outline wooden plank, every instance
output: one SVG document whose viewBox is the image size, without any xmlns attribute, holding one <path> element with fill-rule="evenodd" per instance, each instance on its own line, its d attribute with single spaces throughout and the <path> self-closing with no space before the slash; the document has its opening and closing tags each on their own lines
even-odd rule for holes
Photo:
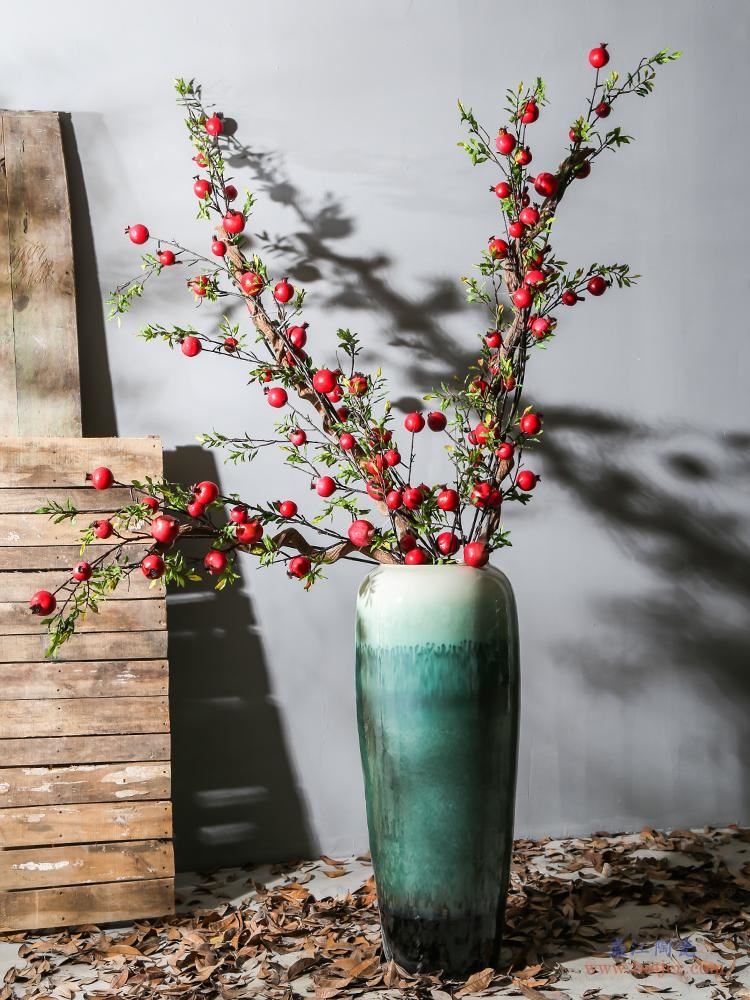
<svg viewBox="0 0 750 1000">
<path fill-rule="evenodd" d="M 99 466 L 108 466 L 119 482 L 143 481 L 146 476 L 156 477 L 162 474 L 161 443 L 159 437 L 139 438 L 82 438 L 76 442 L 64 438 L 39 437 L 20 440 L 12 438 L 0 438 L 0 487 L 80 487 L 86 484 L 86 473 Z"/>
<path fill-rule="evenodd" d="M 98 884 L 87 886 L 36 889 L 0 894 L 0 931 L 24 929 L 35 930 L 64 926 L 126 921 L 145 916 L 165 915 L 174 912 L 174 880 L 170 878 Z"/>
<path fill-rule="evenodd" d="M 170 794 L 170 767 L 168 763 L 134 762 L 133 763 L 72 765 L 63 767 L 0 767 L 0 809 L 23 806 L 127 800 L 137 801 L 168 798 Z"/>
<path fill-rule="evenodd" d="M 47 514 L 10 514 L 0 513 L 0 540 L 4 546 L 14 547 L 68 545 L 81 545 L 81 534 L 95 521 L 104 518 L 114 511 L 102 512 L 101 517 L 89 513 L 71 521 L 63 521 L 57 525 Z M 94 538 L 90 544 L 99 547 L 113 547 L 112 539 L 102 539 Z M 133 523 L 133 531 L 148 533 L 148 521 Z"/>
<path fill-rule="evenodd" d="M 5 513 L 34 513 L 41 507 L 54 502 L 65 505 L 69 499 L 73 506 L 81 512 L 96 513 L 117 509 L 133 502 L 133 495 L 130 490 L 123 488 L 114 488 L 104 491 L 96 490 L 90 486 L 74 488 L 47 488 L 41 487 L 11 488 L 0 490 L 0 509 Z"/>
<path fill-rule="evenodd" d="M 0 115 L 0 426 L 4 434 L 15 435 L 19 434 L 15 354 L 15 337 L 13 319 L 13 299 L 11 269 L 11 255 L 9 231 L 9 209 L 6 170 L 3 115 Z"/>
<path fill-rule="evenodd" d="M 60 663 L 52 659 L 39 663 L 12 663 L 0 664 L 0 692 L 5 700 L 160 696 L 168 696 L 168 665 L 166 660 L 114 661 L 76 661 Z M 4 760 L 0 754 L 0 766 Z"/>
<path fill-rule="evenodd" d="M 7 228 L 11 273 L 12 316 L 16 377 L 17 433 L 22 436 L 51 434 L 81 436 L 80 386 L 72 241 L 66 168 L 63 152 L 59 116 L 51 111 L 20 114 L 3 112 L 3 147 L 7 201 Z"/>
<path fill-rule="evenodd" d="M 167 801 L 145 801 L 132 803 L 114 802 L 61 805 L 44 807 L 23 807 L 0 810 L 0 847 L 4 849 L 16 847 L 49 846 L 57 844 L 94 843 L 113 841 L 156 839 L 171 838 L 171 803 Z"/>
<path fill-rule="evenodd" d="M 137 761 L 143 760 L 166 761 L 170 756 L 170 739 L 168 733 L 151 734 L 56 737 L 36 737 L 16 738 L 0 740 L 0 759 L 6 766 L 22 766 Z"/>
<path fill-rule="evenodd" d="M 93 632 L 74 635 L 60 647 L 55 656 L 57 661 L 74 660 L 131 659 L 161 659 L 167 656 L 167 631 L 163 629 L 156 631 L 142 631 L 130 633 L 118 632 Z M 0 645 L 0 662 L 36 662 L 44 660 L 47 643 L 46 636 L 8 636 Z"/>
<path fill-rule="evenodd" d="M 161 697 L 76 699 L 0 701 L 0 739 L 21 738 L 32 735 L 37 737 L 152 733 L 168 731 L 168 699 Z"/>
<path fill-rule="evenodd" d="M 174 876 L 173 846 L 167 841 L 145 840 L 131 842 L 16 849 L 0 851 L 0 890 L 17 890 L 142 879 L 167 878 Z"/>
<path fill-rule="evenodd" d="M 77 633 L 155 630 L 166 629 L 166 606 L 164 601 L 122 600 L 116 601 L 104 601 L 96 613 L 89 611 L 76 624 Z M 32 614 L 28 606 L 28 602 L 0 602 L 0 634 L 6 637 L 24 635 L 47 635 L 47 630 L 40 617 Z"/>
<path fill-rule="evenodd" d="M 0 571 L 60 570 L 69 571 L 73 565 L 81 559 L 80 544 L 75 545 L 37 546 L 22 548 L 15 546 L 0 545 Z M 143 557 L 149 547 L 145 544 L 142 548 L 134 545 L 128 548 L 128 559 L 134 561 Z M 97 558 L 102 554 L 100 549 L 96 551 Z"/>
<path fill-rule="evenodd" d="M 0 572 L 0 602 L 22 602 L 27 603 L 31 595 L 39 589 L 55 589 L 67 577 L 57 572 L 29 570 L 31 571 Z M 106 600 L 164 599 L 165 591 L 163 580 L 150 581 L 139 571 L 133 571 Z"/>
</svg>

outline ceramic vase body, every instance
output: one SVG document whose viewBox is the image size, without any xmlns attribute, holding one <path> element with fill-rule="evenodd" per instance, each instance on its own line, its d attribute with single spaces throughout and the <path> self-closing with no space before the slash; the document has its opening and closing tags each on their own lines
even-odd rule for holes
<svg viewBox="0 0 750 1000">
<path fill-rule="evenodd" d="M 518 629 L 513 591 L 506 576 L 491 568 L 478 570 L 463 566 L 382 566 L 372 571 L 360 587 L 357 609 L 357 709 L 370 841 L 386 956 L 408 970 L 460 975 L 497 964 L 512 848 L 519 710 Z"/>
</svg>

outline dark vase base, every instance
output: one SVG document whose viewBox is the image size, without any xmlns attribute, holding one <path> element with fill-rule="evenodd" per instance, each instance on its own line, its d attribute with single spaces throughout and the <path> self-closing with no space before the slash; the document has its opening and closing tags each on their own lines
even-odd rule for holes
<svg viewBox="0 0 750 1000">
<path fill-rule="evenodd" d="M 489 967 L 495 967 L 499 959 L 502 921 L 496 915 L 470 915 L 456 918 L 428 919 L 380 912 L 385 958 L 394 961 L 408 973 L 439 973 L 451 977 L 462 977 Z"/>
</svg>

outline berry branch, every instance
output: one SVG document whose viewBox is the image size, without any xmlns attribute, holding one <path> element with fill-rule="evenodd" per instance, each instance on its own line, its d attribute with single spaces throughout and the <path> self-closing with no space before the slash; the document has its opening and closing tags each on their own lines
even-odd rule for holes
<svg viewBox="0 0 750 1000">
<path fill-rule="evenodd" d="M 468 566 L 483 567 L 492 551 L 511 543 L 500 514 L 508 502 L 528 503 L 540 477 L 523 464 L 524 453 L 540 443 L 544 419 L 523 401 L 527 365 L 534 349 L 548 347 L 557 329 L 556 309 L 603 295 L 612 286 L 627 288 L 638 278 L 625 263 L 572 268 L 555 256 L 550 242 L 559 205 L 575 183 L 588 177 L 597 156 L 632 142 L 620 127 L 600 129 L 621 96 L 651 94 L 657 69 L 681 55 L 666 49 L 642 60 L 623 80 L 616 71 L 601 77 L 610 55 L 603 43 L 588 54 L 596 76 L 587 106 L 569 129 L 567 150 L 555 172 L 528 173 L 533 153 L 526 139 L 548 102 L 543 78 L 506 92 L 507 119 L 493 137 L 459 101 L 460 119 L 469 134 L 460 144 L 475 166 L 487 164 L 499 177 L 490 189 L 499 201 L 501 236 L 491 237 L 477 267 L 480 276 L 463 277 L 467 302 L 486 309 L 489 319 L 475 364 L 423 398 L 438 404 L 430 413 L 407 413 L 408 457 L 404 459 L 394 438 L 393 415 L 383 374 L 361 372 L 359 337 L 349 329 L 337 330 L 337 368 L 315 366 L 310 355 L 309 325 L 303 319 L 305 293 L 283 276 L 275 281 L 245 232 L 256 198 L 246 190 L 241 209 L 224 154 L 241 149 L 223 117 L 205 108 L 198 84 L 180 79 L 175 84 L 199 173 L 192 178 L 198 216 L 214 226 L 208 252 L 194 250 L 173 239 L 153 237 L 143 223 L 125 230 L 134 245 L 156 244 L 141 257 L 141 274 L 116 288 L 108 300 L 110 315 L 120 321 L 155 278 L 181 269 L 196 304 L 243 301 L 251 333 L 225 315 L 208 330 L 148 323 L 138 333 L 146 341 L 160 340 L 192 359 L 204 353 L 241 362 L 278 416 L 273 435 L 205 433 L 203 444 L 224 449 L 230 462 L 254 461 L 261 450 L 278 447 L 286 464 L 300 472 L 324 505 L 317 513 L 303 514 L 296 499 L 256 504 L 220 494 L 218 486 L 208 481 L 189 487 L 163 480 L 130 484 L 132 503 L 82 530 L 82 557 L 93 540 L 114 537 L 117 543 L 89 562 L 82 560 L 56 591 L 39 591 L 31 600 L 32 611 L 46 616 L 53 650 L 73 632 L 78 622 L 138 567 L 146 576 L 183 586 L 208 571 L 219 590 L 239 578 L 235 563 L 237 551 L 251 552 L 262 565 L 279 564 L 308 587 L 322 576 L 323 568 L 341 559 L 411 565 L 454 562 L 459 551 Z M 452 465 L 451 484 L 415 482 L 418 437 L 425 429 L 444 436 Z M 101 467 L 88 476 L 94 489 L 121 486 L 109 469 Z M 70 503 L 41 509 L 58 520 L 80 516 Z M 190 555 L 192 541 L 203 547 L 202 555 Z M 343 516 L 349 522 L 345 532 L 337 526 Z"/>
</svg>

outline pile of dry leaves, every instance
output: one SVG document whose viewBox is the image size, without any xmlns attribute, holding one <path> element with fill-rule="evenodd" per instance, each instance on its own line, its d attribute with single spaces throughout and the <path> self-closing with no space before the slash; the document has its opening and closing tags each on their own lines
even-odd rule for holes
<svg viewBox="0 0 750 1000">
<path fill-rule="evenodd" d="M 624 965 L 639 992 L 680 996 L 670 986 L 648 985 L 648 965 L 632 960 L 636 942 L 690 938 L 699 952 L 683 954 L 677 967 L 682 981 L 706 989 L 706 997 L 742 996 L 743 971 L 750 948 L 750 868 L 742 857 L 750 843 L 750 831 L 733 828 L 716 831 L 659 833 L 647 830 L 638 835 L 597 835 L 589 839 L 516 841 L 503 961 L 499 969 L 480 972 L 463 984 L 406 975 L 392 964 L 381 964 L 377 903 L 372 878 L 355 891 L 338 898 L 316 899 L 299 875 L 312 866 L 290 870 L 284 882 L 268 887 L 248 881 L 248 899 L 138 924 L 124 933 L 87 926 L 49 936 L 15 935 L 25 967 L 9 970 L 0 1000 L 17 997 L 166 998 L 314 997 L 320 999 L 369 995 L 447 1000 L 481 993 L 561 1000 L 575 960 L 600 963 L 588 969 L 589 988 L 579 995 L 596 1000 L 611 996 L 597 986 L 596 975 L 603 964 Z M 700 956 L 713 958 L 710 974 Z"/>
</svg>

